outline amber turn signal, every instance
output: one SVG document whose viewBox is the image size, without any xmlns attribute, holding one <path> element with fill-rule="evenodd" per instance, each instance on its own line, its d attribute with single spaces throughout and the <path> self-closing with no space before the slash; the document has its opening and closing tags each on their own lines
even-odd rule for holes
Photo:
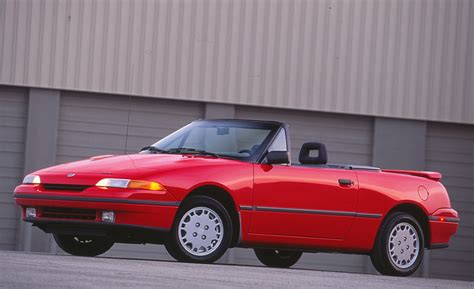
<svg viewBox="0 0 474 289">
<path fill-rule="evenodd" d="M 164 187 L 160 184 L 156 182 L 146 181 L 134 180 L 130 180 L 127 187 L 133 189 L 141 189 L 146 190 L 159 191 L 164 190 Z"/>
</svg>

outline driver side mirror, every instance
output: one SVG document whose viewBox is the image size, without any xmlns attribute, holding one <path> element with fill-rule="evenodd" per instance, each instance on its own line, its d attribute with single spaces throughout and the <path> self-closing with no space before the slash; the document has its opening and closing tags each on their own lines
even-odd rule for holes
<svg viewBox="0 0 474 289">
<path fill-rule="evenodd" d="M 287 151 L 269 151 L 266 156 L 267 164 L 289 164 L 289 155 Z"/>
</svg>

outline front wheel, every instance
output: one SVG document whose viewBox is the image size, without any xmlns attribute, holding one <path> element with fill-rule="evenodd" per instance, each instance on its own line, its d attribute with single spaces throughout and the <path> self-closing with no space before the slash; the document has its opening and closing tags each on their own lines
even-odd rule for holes
<svg viewBox="0 0 474 289">
<path fill-rule="evenodd" d="M 229 247 L 232 239 L 232 222 L 229 214 L 222 204 L 212 198 L 204 196 L 196 196 L 188 200 L 180 209 L 177 214 L 170 234 L 165 242 L 165 247 L 172 257 L 179 261 L 186 262 L 211 263 L 215 261 L 221 257 Z"/>
<path fill-rule="evenodd" d="M 382 274 L 396 276 L 408 276 L 414 273 L 418 268 L 422 261 L 424 253 L 424 236 L 421 227 L 416 219 L 412 216 L 403 212 L 396 212 L 389 216 L 382 225 L 379 230 L 373 251 L 371 255 L 371 260 L 375 268 Z"/>
<path fill-rule="evenodd" d="M 54 238 L 58 246 L 64 251 L 72 255 L 79 256 L 87 256 L 91 257 L 95 256 L 100 255 L 108 251 L 115 243 L 105 238 L 97 237 L 73 236 L 67 235 L 53 234 Z"/>
<path fill-rule="evenodd" d="M 294 251 L 279 250 L 267 249 L 253 249 L 256 255 L 260 262 L 269 267 L 282 268 L 288 268 L 296 264 L 302 255 L 302 252 Z"/>
</svg>

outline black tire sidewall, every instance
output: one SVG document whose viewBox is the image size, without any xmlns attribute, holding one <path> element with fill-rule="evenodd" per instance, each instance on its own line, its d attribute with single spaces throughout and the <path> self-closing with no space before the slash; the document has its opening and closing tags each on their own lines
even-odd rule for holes
<svg viewBox="0 0 474 289">
<path fill-rule="evenodd" d="M 166 241 L 166 248 L 170 255 L 179 261 L 185 262 L 206 263 L 211 263 L 219 259 L 224 254 L 231 244 L 232 236 L 232 222 L 229 214 L 223 205 L 214 199 L 206 196 L 195 196 L 186 201 L 179 209 L 174 221 L 170 235 Z M 218 248 L 208 255 L 204 256 L 196 256 L 191 254 L 184 249 L 179 240 L 178 229 L 179 223 L 184 214 L 195 207 L 206 207 L 216 212 L 222 220 L 224 229 L 223 238 Z"/>
<path fill-rule="evenodd" d="M 164 242 L 164 246 L 169 255 L 176 260 L 181 261 L 180 255 L 177 253 L 177 249 L 173 242 L 171 234 L 169 236 L 165 238 Z"/>
<path fill-rule="evenodd" d="M 371 257 L 373 264 L 379 272 L 386 275 L 399 276 L 408 276 L 414 273 L 418 269 L 422 262 L 424 254 L 424 248 L 425 244 L 424 235 L 421 227 L 417 220 L 412 216 L 403 212 L 396 212 L 389 216 L 383 224 L 379 233 L 374 251 Z M 416 261 L 410 267 L 402 269 L 395 265 L 392 261 L 389 255 L 389 249 L 388 251 L 390 233 L 396 225 L 405 222 L 411 224 L 417 232 L 419 243 L 419 252 Z"/>
<path fill-rule="evenodd" d="M 302 252 L 296 251 L 289 251 L 284 253 L 290 253 L 290 256 L 282 258 L 278 253 L 277 255 L 276 250 L 272 249 L 263 249 L 255 248 L 254 251 L 256 255 L 258 260 L 263 264 L 269 267 L 280 268 L 288 268 L 292 266 L 298 262 L 302 255 Z"/>
<path fill-rule="evenodd" d="M 90 238 L 93 242 L 86 244 L 81 244 L 74 240 L 76 236 L 68 235 L 53 234 L 54 239 L 58 246 L 64 251 L 72 255 L 79 256 L 85 256 L 92 257 L 100 255 L 106 252 L 114 245 L 113 241 L 104 238 L 96 237 L 88 237 L 78 236 L 76 237 L 83 238 Z"/>
</svg>

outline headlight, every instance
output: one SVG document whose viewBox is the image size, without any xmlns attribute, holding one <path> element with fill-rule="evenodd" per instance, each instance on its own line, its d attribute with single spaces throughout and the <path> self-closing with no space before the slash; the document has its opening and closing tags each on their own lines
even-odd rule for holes
<svg viewBox="0 0 474 289">
<path fill-rule="evenodd" d="M 96 186 L 103 188 L 118 188 L 139 189 L 157 191 L 161 191 L 165 188 L 160 184 L 156 182 L 148 181 L 134 180 L 126 179 L 122 179 L 106 178 L 97 182 Z"/>
<path fill-rule="evenodd" d="M 104 187 L 123 188 L 127 188 L 128 184 L 131 181 L 127 179 L 115 179 L 107 178 L 99 181 L 96 185 L 98 187 Z"/>
<path fill-rule="evenodd" d="M 23 180 L 23 184 L 40 184 L 41 182 L 41 180 L 39 176 L 35 175 L 26 175 Z"/>
</svg>

